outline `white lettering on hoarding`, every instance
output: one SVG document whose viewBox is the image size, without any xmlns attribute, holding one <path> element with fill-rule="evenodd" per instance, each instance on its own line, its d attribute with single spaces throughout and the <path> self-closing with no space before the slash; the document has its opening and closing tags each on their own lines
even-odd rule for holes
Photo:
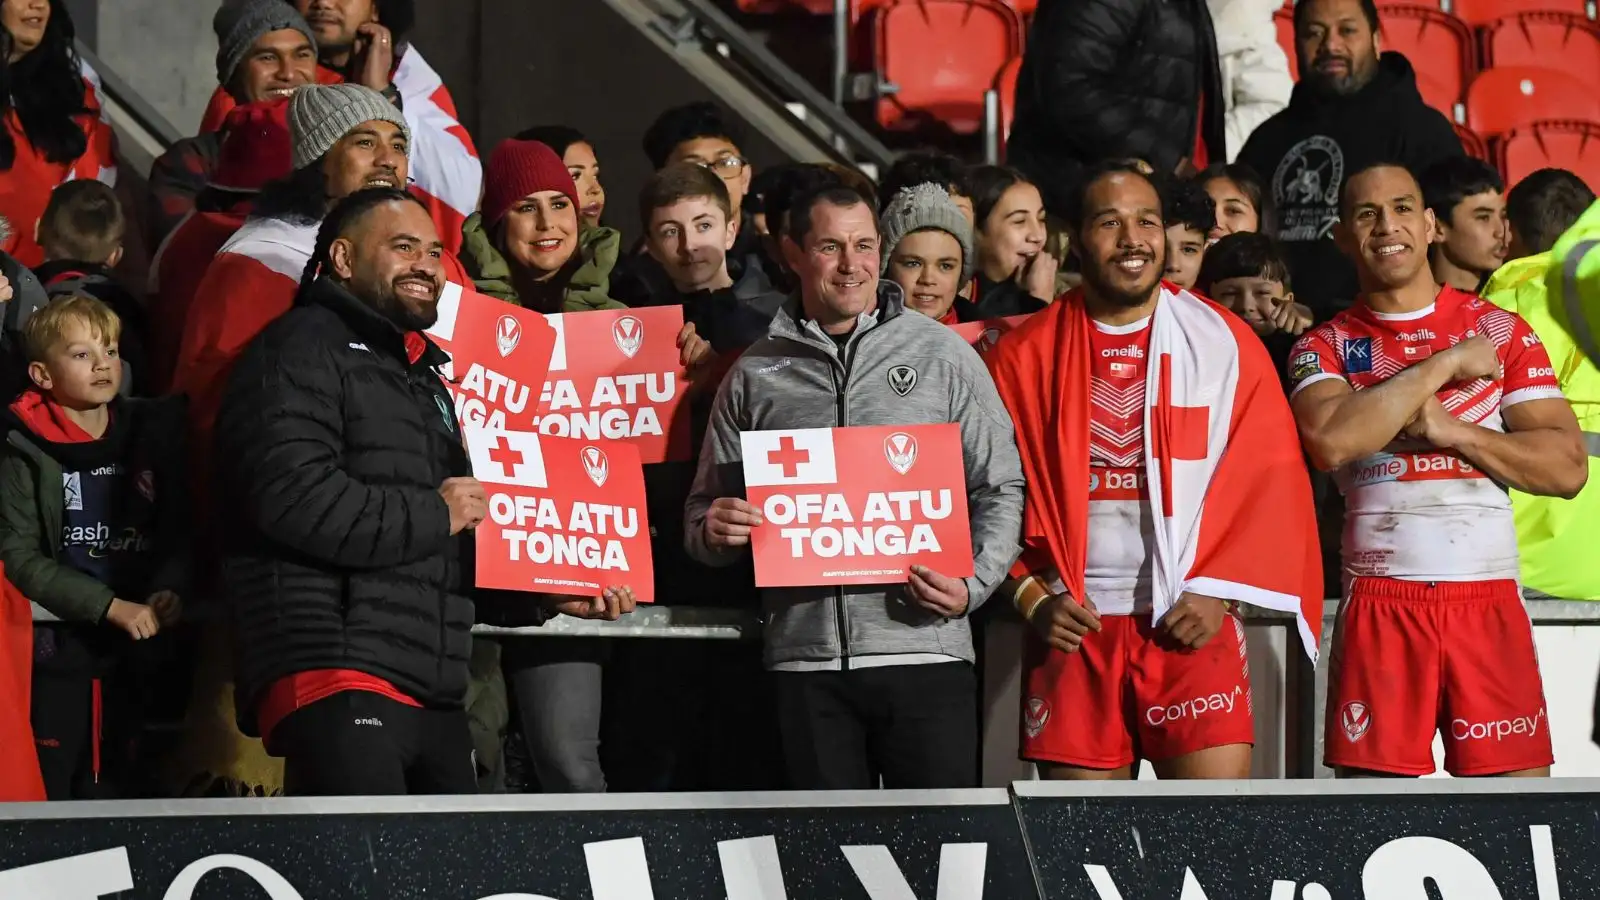
<svg viewBox="0 0 1600 900">
<path fill-rule="evenodd" d="M 0 871 L 0 897 L 33 900 L 102 900 L 136 888 L 126 846 Z M 583 844 L 592 900 L 655 900 L 643 838 L 635 837 Z M 786 900 L 787 892 L 774 836 L 719 841 L 718 848 L 726 900 Z M 231 869 L 249 876 L 265 892 L 267 900 L 306 900 L 301 893 L 271 866 L 249 857 L 235 854 L 214 854 L 185 866 L 163 892 L 163 900 L 192 900 L 204 876 L 219 869 Z M 942 844 L 934 900 L 983 900 L 987 854 L 986 843 Z M 917 900 L 905 875 L 886 846 L 841 845 L 841 851 L 869 900 Z M 547 895 L 511 892 L 482 897 L 477 900 L 558 900 Z"/>
<path fill-rule="evenodd" d="M 1363 900 L 1503 900 L 1504 896 L 1485 865 L 1470 852 L 1452 842 L 1434 837 L 1410 836 L 1389 841 L 1369 855 L 1361 871 Z M 1550 825 L 1531 825 L 1529 831 L 1534 867 L 1535 900 L 1561 900 Z M 1093 864 L 1082 865 L 1097 900 L 1125 900 L 1107 866 Z M 1210 900 L 1193 869 L 1185 867 L 1183 884 L 1178 900 Z M 1293 900 L 1295 881 L 1273 880 L 1269 900 Z M 1331 900 L 1331 893 L 1320 883 L 1308 882 L 1301 887 L 1302 900 Z"/>
</svg>

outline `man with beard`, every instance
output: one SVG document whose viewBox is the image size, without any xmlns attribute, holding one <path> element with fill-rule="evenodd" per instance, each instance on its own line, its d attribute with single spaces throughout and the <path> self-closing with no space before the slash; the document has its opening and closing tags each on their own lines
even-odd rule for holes
<svg viewBox="0 0 1600 900">
<path fill-rule="evenodd" d="M 1290 263 L 1299 301 L 1309 306 L 1318 322 L 1351 305 L 1358 290 L 1353 268 L 1331 240 L 1342 184 L 1349 175 L 1379 161 L 1395 161 L 1418 173 L 1444 158 L 1464 155 L 1449 120 L 1423 102 L 1411 64 L 1399 52 L 1382 52 L 1378 13 L 1373 0 L 1306 0 L 1295 5 L 1294 17 L 1300 76 L 1288 107 L 1261 125 L 1251 136 L 1237 159 L 1269 180 L 1280 223 L 1278 235 Z"/>
<path fill-rule="evenodd" d="M 1321 576 L 1310 487 L 1288 407 L 1266 350 L 1244 322 L 1213 303 L 1160 281 L 1167 251 L 1161 197 L 1149 178 L 1121 163 L 1093 171 L 1063 211 L 1083 266 L 1084 284 L 1003 337 L 987 359 L 1014 422 L 1028 487 L 1022 556 L 1013 571 L 1012 601 L 1036 633 L 1026 648 L 1022 754 L 1049 778 L 1095 780 L 1135 778 L 1137 759 L 1149 759 L 1162 778 L 1245 778 L 1250 775 L 1253 726 L 1244 634 L 1235 608 L 1240 602 L 1294 614 L 1303 646 L 1315 657 L 1321 602 Z"/>
<path fill-rule="evenodd" d="M 398 188 L 363 190 L 335 207 L 322 227 L 294 309 L 273 322 L 245 351 L 229 383 L 219 419 L 220 478 L 228 514 L 222 595 L 229 598 L 238 647 L 236 695 L 242 728 L 286 760 L 286 792 L 303 796 L 476 792 L 476 773 L 465 705 L 473 614 L 464 562 L 471 554 L 470 533 L 488 513 L 487 492 L 473 477 L 447 392 L 436 370 L 448 359 L 421 331 L 435 322 L 443 280 L 441 243 L 421 202 Z M 593 599 L 544 597 L 546 612 L 612 620 L 633 608 L 633 593 L 624 587 Z"/>
<path fill-rule="evenodd" d="M 1582 435 L 1544 347 L 1521 317 L 1435 280 L 1425 255 L 1436 226 L 1411 173 L 1391 163 L 1354 172 L 1344 186 L 1336 241 L 1354 262 L 1364 292 L 1354 307 L 1301 337 L 1290 360 L 1291 400 L 1305 448 L 1318 468 L 1332 473 L 1347 502 L 1342 548 L 1345 601 L 1339 610 L 1337 648 L 1329 670 L 1325 762 L 1341 776 L 1420 776 L 1434 772 L 1434 733 L 1443 737 L 1445 767 L 1453 776 L 1545 776 L 1552 761 L 1552 746 L 1533 634 L 1518 583 L 1518 544 L 1507 486 L 1528 494 L 1572 498 L 1587 482 L 1588 464 Z"/>
</svg>

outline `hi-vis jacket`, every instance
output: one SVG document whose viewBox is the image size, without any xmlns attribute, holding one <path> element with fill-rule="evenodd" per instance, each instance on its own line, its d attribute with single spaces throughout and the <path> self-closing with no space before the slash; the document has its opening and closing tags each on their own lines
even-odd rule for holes
<svg viewBox="0 0 1600 900">
<path fill-rule="evenodd" d="M 1573 500 L 1533 496 L 1511 490 L 1521 559 L 1522 584 L 1527 588 L 1560 599 L 1600 600 L 1600 566 L 1593 565 L 1592 554 L 1600 535 L 1600 417 L 1600 338 L 1600 202 L 1593 205 L 1548 253 L 1507 263 L 1491 279 L 1483 292 L 1486 299 L 1525 318 L 1545 345 L 1562 390 L 1580 422 L 1590 455 L 1590 484 Z"/>
<path fill-rule="evenodd" d="M 899 286 L 881 280 L 876 311 L 862 316 L 842 349 L 812 321 L 803 321 L 797 300 L 791 298 L 773 319 L 766 338 L 755 343 L 734 363 L 716 398 L 684 520 L 686 550 L 705 565 L 731 565 L 739 556 L 710 548 L 703 535 L 707 512 L 714 499 L 744 495 L 740 432 L 849 426 L 960 423 L 976 575 L 965 579 L 972 611 L 994 591 L 1020 552 L 1024 480 L 1012 422 L 978 354 L 950 328 L 906 309 Z M 967 618 L 943 619 L 913 603 L 900 585 L 763 589 L 767 665 L 780 668 L 837 663 L 837 667 L 859 667 L 862 657 L 919 654 L 975 659 Z M 892 388 L 891 369 L 915 372 L 903 393 Z"/>
</svg>

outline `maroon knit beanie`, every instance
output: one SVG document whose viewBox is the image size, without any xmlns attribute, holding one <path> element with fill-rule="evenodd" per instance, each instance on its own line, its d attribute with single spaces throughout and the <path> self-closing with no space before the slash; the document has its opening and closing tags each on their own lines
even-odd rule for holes
<svg viewBox="0 0 1600 900">
<path fill-rule="evenodd" d="M 485 173 L 485 192 L 482 204 L 482 213 L 486 225 L 492 226 L 498 223 L 517 202 L 531 194 L 543 191 L 558 191 L 575 202 L 577 194 L 575 183 L 562 159 L 549 147 L 540 142 L 509 139 L 500 143 L 491 153 Z"/>
</svg>

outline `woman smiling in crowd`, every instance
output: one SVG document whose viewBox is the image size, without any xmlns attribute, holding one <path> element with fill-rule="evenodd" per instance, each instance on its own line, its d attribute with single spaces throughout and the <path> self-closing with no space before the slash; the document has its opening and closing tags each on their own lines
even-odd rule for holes
<svg viewBox="0 0 1600 900">
<path fill-rule="evenodd" d="M 469 218 L 464 226 L 462 262 L 480 292 L 545 313 L 623 308 L 609 297 L 609 278 L 619 256 L 620 234 L 606 227 L 586 227 L 579 213 L 579 191 L 564 160 L 543 143 L 511 139 L 497 146 L 488 162 L 482 211 Z"/>
</svg>

